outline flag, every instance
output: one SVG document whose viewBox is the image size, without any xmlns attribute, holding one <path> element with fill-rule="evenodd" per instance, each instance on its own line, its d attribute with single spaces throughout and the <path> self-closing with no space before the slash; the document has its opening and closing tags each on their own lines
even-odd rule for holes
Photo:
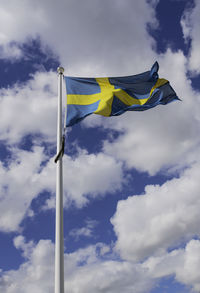
<svg viewBox="0 0 200 293">
<path fill-rule="evenodd" d="M 67 95 L 67 112 L 66 127 L 71 126 L 77 123 L 92 113 L 105 116 L 117 116 L 122 114 L 127 111 L 142 111 L 147 110 L 161 104 L 165 105 L 175 100 L 179 100 L 175 92 L 167 80 L 162 78 L 160 79 L 158 75 L 158 71 L 159 67 L 158 62 L 155 62 L 150 71 L 135 75 L 122 77 L 100 78 L 87 78 L 71 77 L 65 76 Z"/>
</svg>

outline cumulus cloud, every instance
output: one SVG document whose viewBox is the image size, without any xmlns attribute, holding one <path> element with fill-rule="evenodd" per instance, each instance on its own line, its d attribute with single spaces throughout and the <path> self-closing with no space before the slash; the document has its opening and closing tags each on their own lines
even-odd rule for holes
<svg viewBox="0 0 200 293">
<path fill-rule="evenodd" d="M 169 253 L 165 254 L 160 257 L 151 257 L 142 265 L 146 268 L 151 272 L 152 276 L 156 278 L 160 278 L 172 275 L 174 275 L 176 280 L 181 283 L 193 288 L 193 292 L 199 292 L 200 288 L 200 279 L 199 272 L 200 264 L 199 266 L 200 260 L 200 240 L 192 240 L 188 242 L 185 248 L 176 249 Z"/>
<path fill-rule="evenodd" d="M 199 176 L 200 166 L 198 162 L 185 171 L 180 178 L 176 178 L 166 182 L 161 186 L 146 186 L 145 190 L 145 194 L 132 196 L 125 200 L 118 202 L 117 210 L 111 221 L 117 236 L 116 248 L 124 259 L 131 260 L 142 260 L 152 255 L 157 255 L 162 254 L 169 248 L 179 244 L 183 241 L 188 240 L 197 235 L 200 235 L 199 223 L 200 219 L 199 213 L 200 201 L 199 196 L 200 184 L 198 178 Z"/>
<path fill-rule="evenodd" d="M 93 237 L 94 235 L 94 229 L 98 223 L 96 220 L 87 219 L 85 222 L 85 226 L 84 226 L 80 228 L 76 228 L 72 229 L 69 233 L 70 236 L 74 237 L 76 241 L 78 241 L 80 237 Z"/>
<path fill-rule="evenodd" d="M 13 231 L 18 229 L 20 223 L 29 209 L 32 200 L 41 190 L 41 186 L 37 182 L 37 178 L 41 170 L 41 164 L 47 159 L 41 147 L 34 147 L 31 152 L 16 149 L 12 151 L 15 155 L 15 158 L 12 158 L 8 166 L 4 166 L 2 162 L 0 164 L 0 224 L 0 230 L 8 232 Z"/>
<path fill-rule="evenodd" d="M 0 56 L 1 56 L 0 58 L 12 59 L 16 60 L 22 57 L 22 51 L 16 43 L 12 43 L 12 42 L 10 43 L 6 43 L 6 44 L 2 46 L 1 44 L 0 49 Z"/>
<path fill-rule="evenodd" d="M 17 249 L 22 251 L 22 254 L 24 258 L 30 258 L 28 257 L 32 254 L 33 248 L 34 250 L 35 245 L 33 241 L 29 241 L 27 244 L 25 237 L 21 235 L 16 236 L 13 240 L 13 243 L 14 245 Z"/>
<path fill-rule="evenodd" d="M 192 72 L 194 74 L 200 74 L 200 58 L 199 54 L 200 40 L 199 32 L 200 26 L 199 18 L 200 10 L 200 2 L 199 0 L 195 0 L 194 3 L 195 5 L 186 9 L 184 15 L 182 16 L 181 23 L 184 36 L 186 42 L 191 41 L 190 52 L 189 61 L 188 59 L 189 68 Z"/>
<path fill-rule="evenodd" d="M 22 236 L 18 236 L 14 241 L 16 248 L 20 248 L 26 252 L 26 260 L 23 264 L 21 264 L 18 270 L 11 270 L 3 273 L 0 279 L 0 289 L 2 292 L 13 293 L 24 293 L 29 292 L 31 293 L 36 292 L 40 293 L 45 292 L 53 292 L 54 268 L 54 246 L 50 240 L 40 240 L 37 245 L 31 242 L 26 243 L 24 238 Z M 30 249 L 30 245 L 33 247 Z M 19 241 L 21 243 L 19 246 Z M 27 253 L 28 249 L 29 253 Z"/>
<path fill-rule="evenodd" d="M 153 286 L 153 279 L 149 278 L 148 274 L 145 269 L 142 269 L 140 265 L 135 265 L 128 262 L 108 261 L 101 262 L 97 261 L 96 262 L 89 264 L 88 263 L 82 267 L 78 268 L 76 273 L 71 274 L 68 280 L 65 284 L 66 288 L 71 288 L 72 292 L 82 292 L 84 293 L 89 292 L 89 293 L 96 292 L 98 293 L 103 292 L 119 293 L 122 292 L 132 293 L 130 292 L 141 293 L 148 292 Z"/>
<path fill-rule="evenodd" d="M 45 190 L 54 196 L 46 203 L 46 208 L 54 207 L 56 179 L 56 167 L 53 158 L 49 159 L 45 152 L 43 147 L 35 146 L 31 151 L 27 151 L 15 148 L 11 148 L 12 154 L 7 167 L 1 161 L 0 166 L 0 229 L 7 232 L 17 230 L 25 215 L 27 216 L 32 200 Z M 80 208 L 88 202 L 89 198 L 93 197 L 102 196 L 107 192 L 113 193 L 121 188 L 124 181 L 123 169 L 121 163 L 116 161 L 113 157 L 100 153 L 96 155 L 89 154 L 82 149 L 75 159 L 68 156 L 64 156 L 64 188 L 65 208 L 73 203 Z"/>
<path fill-rule="evenodd" d="M 158 1 L 147 1 L 143 0 L 133 1 L 129 0 L 123 3 L 119 0 L 111 0 L 107 1 L 89 0 L 83 2 L 78 0 L 59 1 L 59 4 L 52 1 L 42 1 L 37 0 L 33 2 L 30 0 L 17 3 L 9 0 L 7 1 L 1 1 L 0 24 L 0 41 L 2 46 L 10 46 L 13 42 L 21 44 L 28 41 L 29 38 L 35 38 L 39 36 L 43 44 L 48 45 L 59 57 L 62 64 L 71 75 L 78 74 L 83 75 L 94 74 L 117 74 L 120 67 L 120 74 L 126 74 L 129 69 L 131 73 L 140 69 L 154 57 L 153 49 L 154 41 L 147 31 L 147 24 L 153 26 L 157 25 L 154 8 Z M 2 47 L 3 58 L 8 57 L 8 53 L 13 51 L 7 51 Z M 16 56 L 20 55 L 16 50 Z"/>
<path fill-rule="evenodd" d="M 94 154 L 88 154 L 86 150 L 80 150 L 78 156 L 74 158 L 65 155 L 63 158 L 64 177 L 64 181 L 65 207 L 74 202 L 77 207 L 81 207 L 88 203 L 89 198 L 94 198 L 98 196 L 102 196 L 109 192 L 113 193 L 122 188 L 122 185 L 125 180 L 123 172 L 123 166 L 121 162 L 116 161 L 114 157 L 102 153 Z M 48 208 L 54 207 L 54 199 L 52 198 L 46 202 Z M 54 167 L 51 165 L 49 165 L 51 175 Z M 50 176 L 52 178 L 51 182 L 53 182 L 54 174 Z M 49 174 L 46 178 L 49 182 Z"/>
<path fill-rule="evenodd" d="M 90 246 L 84 249 L 80 249 L 73 253 L 69 254 L 65 254 L 65 288 L 73 293 L 81 292 L 86 293 L 94 292 L 98 293 L 102 292 L 120 293 L 123 291 L 129 293 L 129 292 L 142 293 L 147 292 L 152 287 L 153 283 L 147 272 L 147 269 L 143 269 L 140 265 L 135 265 L 127 262 L 113 261 L 106 260 L 104 251 L 108 252 L 107 246 L 101 243 L 97 243 L 96 245 Z M 30 249 L 30 243 L 25 241 L 24 236 L 18 236 L 14 241 L 16 247 L 27 251 L 27 247 L 29 252 L 26 256 L 26 261 L 20 266 L 18 270 L 11 270 L 6 272 L 2 272 L 0 279 L 0 288 L 2 292 L 6 291 L 7 293 L 44 292 L 52 292 L 54 285 L 54 244 L 49 240 L 41 240 L 36 244 L 32 245 L 32 241 L 31 243 L 32 249 Z"/>
<path fill-rule="evenodd" d="M 120 261 L 116 260 L 109 246 L 102 243 L 98 243 L 65 255 L 64 257 L 65 265 L 65 288 L 73 293 L 82 292 L 98 292 L 113 292 L 121 293 L 122 291 L 127 292 L 145 293 L 154 288 L 159 279 L 165 277 L 173 275 L 175 276 L 176 281 L 193 288 L 194 292 L 199 292 L 200 284 L 199 272 L 200 244 L 199 240 L 192 240 L 186 244 L 185 248 L 176 249 L 171 252 L 163 254 L 162 256 L 152 257 L 148 258 L 144 263 L 133 263 L 130 261 Z M 21 250 L 25 259 L 17 270 L 1 271 L 0 284 L 0 288 L 2 292 L 15 293 L 36 292 L 52 292 L 54 287 L 54 244 L 49 240 L 40 240 L 37 244 L 32 241 L 29 242 L 21 235 L 14 238 L 14 244 L 16 248 Z"/>
<path fill-rule="evenodd" d="M 18 142 L 26 135 L 40 134 L 48 141 L 55 142 L 56 136 L 56 126 L 57 104 L 57 81 L 56 74 L 52 72 L 46 72 L 42 73 L 38 72 L 26 84 L 17 84 L 10 88 L 0 88 L 0 105 L 1 111 L 0 122 L 1 126 L 0 133 L 0 139 L 6 141 L 6 143 L 14 143 Z"/>
</svg>

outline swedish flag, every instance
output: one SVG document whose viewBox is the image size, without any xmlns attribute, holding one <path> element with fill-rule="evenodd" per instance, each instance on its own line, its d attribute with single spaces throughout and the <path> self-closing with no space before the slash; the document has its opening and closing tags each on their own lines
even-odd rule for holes
<svg viewBox="0 0 200 293">
<path fill-rule="evenodd" d="M 157 62 L 155 62 L 150 71 L 145 72 L 137 75 L 123 77 L 101 78 L 89 78 L 65 77 L 67 93 L 67 115 L 66 126 L 71 126 L 85 118 L 87 116 L 93 113 L 105 116 L 115 116 L 120 115 L 126 111 L 140 111 L 147 110 L 160 104 L 164 105 L 174 100 L 179 100 L 179 99 L 167 80 L 158 78 L 158 72 L 159 66 Z"/>
</svg>

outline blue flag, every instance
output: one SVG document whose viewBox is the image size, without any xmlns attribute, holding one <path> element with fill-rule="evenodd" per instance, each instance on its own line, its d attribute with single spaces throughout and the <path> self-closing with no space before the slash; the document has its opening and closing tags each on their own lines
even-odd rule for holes
<svg viewBox="0 0 200 293">
<path fill-rule="evenodd" d="M 160 104 L 165 105 L 175 100 L 179 100 L 175 92 L 166 79 L 159 79 L 158 74 L 159 64 L 155 62 L 150 71 L 145 72 L 137 75 L 122 77 L 100 78 L 93 78 L 65 77 L 67 93 L 67 113 L 66 126 L 71 126 L 80 121 L 92 113 L 105 116 L 117 116 L 122 114 L 127 111 L 142 111 L 147 110 Z"/>
</svg>

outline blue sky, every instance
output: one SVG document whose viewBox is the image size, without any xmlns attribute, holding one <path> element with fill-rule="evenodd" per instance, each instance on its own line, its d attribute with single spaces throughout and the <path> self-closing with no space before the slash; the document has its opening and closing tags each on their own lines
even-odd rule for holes
<svg viewBox="0 0 200 293">
<path fill-rule="evenodd" d="M 135 0 L 85 0 L 39 1 L 15 1 L 7 0 L 0 3 L 0 143 L 0 291 L 10 293 L 53 292 L 54 282 L 55 189 L 56 166 L 54 160 L 56 153 L 57 81 L 57 66 L 62 65 L 65 69 L 65 74 L 75 76 L 120 76 L 141 73 L 149 69 L 157 59 L 160 65 L 159 76 L 168 79 L 182 102 L 176 102 L 139 113 L 126 113 L 119 117 L 104 118 L 93 114 L 83 121 L 67 130 L 65 154 L 63 158 L 64 166 L 64 220 L 65 254 L 65 291 L 75 293 L 125 292 L 144 293 L 188 293 L 200 291 L 200 216 L 199 183 L 200 161 L 199 151 L 200 91 L 199 18 L 200 0 Z"/>
</svg>

